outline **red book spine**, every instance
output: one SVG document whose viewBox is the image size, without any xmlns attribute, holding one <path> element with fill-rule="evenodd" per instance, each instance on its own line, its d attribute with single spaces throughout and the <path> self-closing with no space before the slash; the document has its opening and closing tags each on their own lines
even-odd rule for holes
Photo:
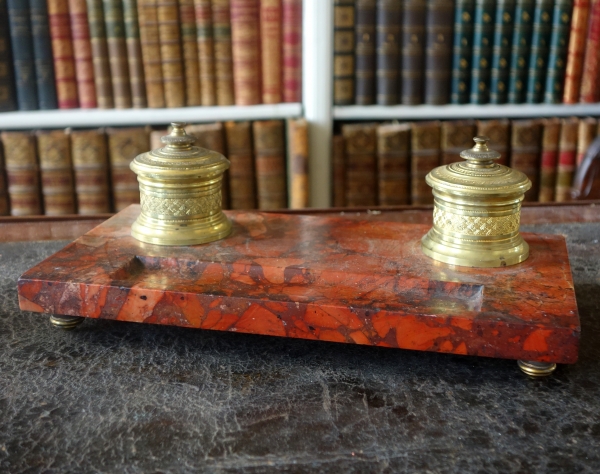
<svg viewBox="0 0 600 474">
<path fill-rule="evenodd" d="M 96 91 L 94 77 L 93 60 L 88 22 L 86 0 L 69 0 L 69 7 L 70 21 L 75 63 L 75 68 L 79 101 L 81 108 L 97 108 Z"/>
<path fill-rule="evenodd" d="M 302 35 L 302 0 L 283 0 L 282 4 L 283 30 L 283 102 L 301 102 L 301 73 L 302 51 L 301 43 Z"/>
<path fill-rule="evenodd" d="M 600 76 L 600 0 L 596 0 L 591 7 L 585 55 L 583 65 L 583 71 L 580 96 L 580 102 L 591 103 L 597 102 L 600 98 L 600 86 L 599 82 Z"/>
<path fill-rule="evenodd" d="M 259 27 L 260 18 L 258 0 L 231 0 L 231 7 L 232 46 L 234 71 L 234 88 L 236 105 L 253 105 L 261 102 L 260 46 Z"/>
<path fill-rule="evenodd" d="M 589 0 L 575 0 L 573 8 L 567 58 L 567 65 L 565 75 L 565 82 L 563 96 L 563 103 L 575 103 L 579 97 L 580 86 L 583 64 L 583 60 L 588 22 L 589 8 L 590 3 Z"/>
<path fill-rule="evenodd" d="M 282 91 L 281 90 L 282 70 L 281 66 L 282 48 L 281 0 L 260 0 L 260 34 L 262 66 L 262 103 L 269 104 L 281 102 Z"/>
</svg>

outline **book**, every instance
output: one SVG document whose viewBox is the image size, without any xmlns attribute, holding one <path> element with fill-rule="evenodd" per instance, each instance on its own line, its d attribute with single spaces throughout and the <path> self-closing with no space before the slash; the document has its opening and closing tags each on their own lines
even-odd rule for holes
<svg viewBox="0 0 600 474">
<path fill-rule="evenodd" d="M 108 51 L 114 103 L 115 109 L 130 108 L 132 105 L 129 75 L 128 54 L 126 42 L 123 7 L 122 0 L 103 0 L 103 11 L 105 24 L 106 38 Z"/>
<path fill-rule="evenodd" d="M 8 21 L 8 15 L 7 0 L 0 0 L 0 112 L 11 111 L 17 109 L 16 95 L 14 85 L 13 68 L 13 64 L 11 52 L 10 37 L 10 33 Z M 0 204 L 0 213 L 4 209 L 3 204 Z"/>
<path fill-rule="evenodd" d="M 231 17 L 234 87 L 235 105 L 253 105 L 261 102 L 261 79 L 259 13 L 259 7 L 258 0 L 231 0 Z"/>
<path fill-rule="evenodd" d="M 395 0 L 377 0 L 376 8 L 376 102 L 380 105 L 393 105 L 399 103 L 399 69 L 402 16 L 401 3 Z"/>
<path fill-rule="evenodd" d="M 510 167 L 514 169 L 522 172 L 528 177 L 532 184 L 531 188 L 525 192 L 524 201 L 529 202 L 537 200 L 539 193 L 539 178 L 541 147 L 542 129 L 540 120 L 535 119 L 533 120 L 512 120 L 511 148 Z"/>
<path fill-rule="evenodd" d="M 86 0 L 69 0 L 69 11 L 71 31 L 73 46 L 75 73 L 77 84 L 78 103 L 81 108 L 97 108 L 96 88 L 94 76 L 94 67 L 89 25 L 88 21 Z"/>
<path fill-rule="evenodd" d="M 29 0 L 30 10 L 31 30 L 32 34 L 38 101 L 39 109 L 46 110 L 58 108 L 57 90 L 55 83 L 54 64 L 52 50 L 52 44 L 50 40 L 50 33 L 48 3 L 53 3 L 45 0 Z M 67 15 L 65 19 L 68 26 L 68 6 L 65 0 L 63 0 L 64 7 L 67 11 Z M 70 75 L 74 78 L 75 74 L 73 70 Z M 74 86 L 75 98 L 76 100 L 76 86 Z M 63 93 L 63 91 L 60 87 L 58 92 Z M 64 105 L 64 97 L 61 103 Z M 64 32 L 68 33 L 65 27 Z M 70 42 L 70 34 L 68 39 Z"/>
<path fill-rule="evenodd" d="M 82 215 L 90 215 L 102 213 L 107 213 L 111 211 L 109 192 L 107 147 L 105 134 L 103 129 L 68 131 L 71 139 L 71 153 L 75 178 L 75 187 L 78 205 L 78 213 Z"/>
<path fill-rule="evenodd" d="M 401 103 L 404 105 L 414 105 L 423 104 L 424 90 L 425 50 L 426 0 L 403 0 L 403 5 L 401 51 Z"/>
<path fill-rule="evenodd" d="M 591 117 L 580 118 L 578 123 L 577 146 L 577 153 L 575 170 L 581 165 L 588 149 L 597 135 L 598 120 Z"/>
<path fill-rule="evenodd" d="M 470 102 L 474 104 L 487 104 L 490 100 L 490 88 L 491 70 L 493 55 L 493 44 L 495 29 L 494 17 L 495 13 L 495 2 L 492 0 L 476 0 L 475 5 L 474 33 L 473 40 L 473 52 L 471 76 L 470 97 Z"/>
<path fill-rule="evenodd" d="M 230 164 L 229 174 L 230 204 L 231 209 L 256 209 L 256 191 L 253 152 L 251 123 L 246 121 L 244 122 L 225 122 L 226 142 Z"/>
<path fill-rule="evenodd" d="M 334 135 L 332 139 L 332 201 L 333 207 L 345 207 L 346 203 L 345 196 L 345 178 L 346 174 L 345 157 L 345 141 L 343 135 Z"/>
<path fill-rule="evenodd" d="M 308 122 L 303 118 L 287 120 L 287 174 L 288 178 L 287 182 L 288 194 L 288 207 L 292 209 L 301 209 L 309 206 L 309 161 Z"/>
<path fill-rule="evenodd" d="M 69 137 L 63 130 L 55 130 L 51 131 L 37 131 L 37 145 L 41 174 L 41 189 L 43 198 L 45 215 L 61 215 L 76 214 L 76 206 Z"/>
<path fill-rule="evenodd" d="M 354 31 L 355 23 L 355 4 L 354 0 L 334 0 L 334 44 L 333 85 L 334 105 L 348 105 L 354 103 L 355 76 L 354 78 L 355 66 L 355 58 L 354 54 L 355 42 L 355 35 Z"/>
<path fill-rule="evenodd" d="M 515 9 L 515 0 L 498 0 L 496 4 L 492 61 L 490 75 L 490 103 L 495 104 L 502 104 L 508 102 L 508 91 L 510 71 L 510 65 Z"/>
<path fill-rule="evenodd" d="M 346 169 L 345 184 L 345 201 L 347 206 L 375 206 L 377 202 L 377 124 L 368 123 L 350 124 L 341 126 L 345 144 Z"/>
<path fill-rule="evenodd" d="M 526 103 L 539 103 L 543 102 L 546 72 L 548 67 L 549 53 L 552 28 L 553 0 L 537 0 L 536 3 L 533 22 L 533 29 L 529 62 L 526 98 Z"/>
<path fill-rule="evenodd" d="M 552 19 L 552 26 L 549 55 L 544 96 L 544 103 L 562 103 L 564 81 L 567 62 L 567 58 L 573 1 L 574 0 L 556 0 L 554 4 Z"/>
<path fill-rule="evenodd" d="M 232 45 L 230 11 L 230 0 L 211 0 L 212 11 L 213 33 L 215 64 L 215 80 L 217 105 L 233 105 L 235 101 L 234 95 Z"/>
<path fill-rule="evenodd" d="M 104 19 L 102 0 L 87 0 L 87 12 L 90 38 L 93 60 L 97 107 L 104 109 L 114 107 L 112 84 L 109 58 Z"/>
<path fill-rule="evenodd" d="M 433 204 L 433 196 L 431 188 L 427 184 L 425 180 L 426 175 L 440 164 L 441 124 L 439 121 L 428 121 L 424 122 L 414 122 L 411 127 L 411 204 L 416 205 Z"/>
<path fill-rule="evenodd" d="M 282 98 L 282 21 L 281 0 L 260 0 L 260 36 L 261 54 L 260 54 L 262 66 L 261 72 L 262 76 L 262 103 L 269 104 L 280 103 Z"/>
<path fill-rule="evenodd" d="M 535 0 L 517 0 L 516 4 L 510 66 L 508 93 L 508 102 L 513 104 L 524 103 L 526 98 L 527 76 L 531 46 Z"/>
<path fill-rule="evenodd" d="M 455 4 L 454 23 L 453 58 L 451 86 L 451 104 L 465 104 L 469 102 L 470 96 L 470 90 L 473 44 L 475 1 L 476 0 L 457 0 Z"/>
<path fill-rule="evenodd" d="M 177 0 L 160 0 L 156 3 L 157 7 L 158 29 L 160 41 L 160 55 L 162 63 L 162 73 L 164 89 L 165 105 L 169 108 L 181 107 L 185 106 L 185 89 L 181 47 L 180 42 L 180 33 L 178 7 Z"/>
<path fill-rule="evenodd" d="M 165 107 L 165 94 L 163 80 L 161 51 L 158 24 L 158 15 L 157 0 L 138 0 L 138 21 L 140 32 L 140 39 L 148 108 L 161 108 Z"/>
<path fill-rule="evenodd" d="M 441 132 L 441 164 L 444 165 L 462 161 L 464 159 L 460 157 L 460 153 L 464 150 L 472 148 L 474 144 L 473 138 L 477 135 L 477 127 L 475 121 L 471 120 L 442 121 Z"/>
<path fill-rule="evenodd" d="M 556 178 L 555 199 L 556 202 L 563 202 L 571 200 L 571 191 L 576 163 L 577 147 L 578 124 L 579 120 L 575 117 L 571 117 L 566 119 L 561 120 L 561 128 L 559 142 L 559 154 Z"/>
<path fill-rule="evenodd" d="M 287 199 L 286 188 L 287 188 L 284 128 L 284 122 L 280 120 L 253 121 L 253 130 L 255 161 L 257 201 L 259 209 L 282 209 L 287 207 Z"/>
<path fill-rule="evenodd" d="M 194 0 L 196 13 L 197 41 L 199 55 L 201 103 L 206 106 L 216 105 L 217 103 L 215 84 L 215 61 L 213 37 L 213 32 L 211 0 Z"/>
<path fill-rule="evenodd" d="M 429 0 L 427 4 L 425 69 L 425 97 L 423 101 L 427 104 L 437 105 L 448 104 L 450 96 L 450 83 L 452 64 L 452 47 L 453 33 L 454 1 L 442 0 Z"/>
<path fill-rule="evenodd" d="M 40 196 L 39 168 L 37 158 L 35 138 L 31 132 L 2 132 L 1 136 L 4 152 L 5 167 L 7 180 L 7 189 L 11 205 L 10 213 L 14 216 L 42 215 L 42 208 Z"/>
<path fill-rule="evenodd" d="M 282 0 L 282 35 L 283 75 L 282 80 L 283 98 L 283 102 L 301 102 L 302 70 L 302 0 Z"/>
<path fill-rule="evenodd" d="M 0 146 L 0 216 L 5 216 L 10 215 L 10 205 L 8 196 L 6 176 L 5 175 L 5 170 L 4 159 L 2 149 Z M 5 10 L 2 9 L 2 4 L 0 1 L 0 13 L 5 13 Z"/>
<path fill-rule="evenodd" d="M 600 1 L 596 0 L 591 3 L 589 18 L 587 38 L 583 63 L 583 70 L 582 74 L 579 101 L 585 103 L 594 103 L 600 101 Z"/>
<path fill-rule="evenodd" d="M 542 148 L 540 170 L 540 186 L 538 198 L 538 202 L 550 202 L 554 201 L 556 182 L 556 178 L 559 144 L 561 121 L 557 118 L 543 120 L 542 144 Z"/>
<path fill-rule="evenodd" d="M 198 50 L 198 38 L 196 24 L 196 12 L 194 4 L 194 0 L 179 0 L 179 14 L 181 33 L 181 43 L 185 81 L 186 106 L 198 106 L 202 104 L 200 89 L 200 68 Z"/>
<path fill-rule="evenodd" d="M 579 98 L 580 86 L 583 67 L 583 59 L 585 51 L 590 3 L 589 0 L 574 0 L 572 14 L 569 40 L 567 56 L 567 62 L 564 81 L 563 98 L 562 102 L 568 104 L 577 102 Z"/>
<path fill-rule="evenodd" d="M 375 38 L 376 28 L 376 0 L 356 0 L 355 7 L 355 91 L 354 102 L 358 105 L 369 105 L 375 103 L 375 90 L 376 48 Z"/>
<path fill-rule="evenodd" d="M 487 136 L 490 140 L 487 146 L 501 154 L 500 158 L 496 160 L 496 163 L 508 166 L 509 162 L 510 146 L 510 121 L 507 119 L 501 119 L 497 120 L 481 120 L 477 122 L 477 136 Z"/>
<path fill-rule="evenodd" d="M 383 206 L 404 205 L 409 204 L 410 198 L 410 124 L 404 123 L 402 124 L 382 124 L 377 127 L 377 165 L 378 187 L 378 204 Z"/>
<path fill-rule="evenodd" d="M 147 107 L 146 87 L 145 82 L 144 66 L 142 56 L 140 32 L 138 21 L 138 9 L 136 0 L 123 0 L 123 14 L 127 52 L 127 58 L 132 101 L 133 108 L 143 108 Z"/>
</svg>

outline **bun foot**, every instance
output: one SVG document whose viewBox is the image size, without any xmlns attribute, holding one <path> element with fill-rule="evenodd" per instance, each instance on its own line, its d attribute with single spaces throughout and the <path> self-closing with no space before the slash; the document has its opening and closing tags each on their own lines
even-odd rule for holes
<svg viewBox="0 0 600 474">
<path fill-rule="evenodd" d="M 81 317 L 74 316 L 58 315 L 53 315 L 49 318 L 51 324 L 56 327 L 66 330 L 70 330 L 74 328 L 81 323 L 82 323 L 85 318 Z"/>
<path fill-rule="evenodd" d="M 518 365 L 521 370 L 526 374 L 533 377 L 544 377 L 552 374 L 556 368 L 556 364 L 554 363 L 518 360 Z"/>
</svg>

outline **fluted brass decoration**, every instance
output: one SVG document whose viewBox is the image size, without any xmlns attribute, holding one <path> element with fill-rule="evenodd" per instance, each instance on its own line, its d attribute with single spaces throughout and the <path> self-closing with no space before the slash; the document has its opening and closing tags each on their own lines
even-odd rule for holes
<svg viewBox="0 0 600 474">
<path fill-rule="evenodd" d="M 516 264 L 525 260 L 529 253 L 529 247 L 519 233 L 521 203 L 525 192 L 531 187 L 531 182 L 523 173 L 495 163 L 494 160 L 501 156 L 498 152 L 488 149 L 488 137 L 474 137 L 475 146 L 471 149 L 461 152 L 460 156 L 467 160 L 436 168 L 427 175 L 426 182 L 433 188 L 434 200 L 433 227 L 422 239 L 422 249 L 425 254 L 436 260 L 451 264 L 474 267 L 498 267 Z"/>
<path fill-rule="evenodd" d="M 231 231 L 231 224 L 222 211 L 221 193 L 223 174 L 229 167 L 229 161 L 222 155 L 216 152 L 193 146 L 195 139 L 185 133 L 183 122 L 172 123 L 172 132 L 160 140 L 167 146 L 138 156 L 131 162 L 131 168 L 138 176 L 140 192 L 141 213 L 132 226 L 132 236 L 143 242 L 160 245 L 192 245 L 210 242 L 226 237 Z"/>
</svg>

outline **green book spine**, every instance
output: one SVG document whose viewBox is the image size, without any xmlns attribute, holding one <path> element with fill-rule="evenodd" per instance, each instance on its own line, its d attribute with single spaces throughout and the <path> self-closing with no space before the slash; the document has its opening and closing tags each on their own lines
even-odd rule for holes
<svg viewBox="0 0 600 474">
<path fill-rule="evenodd" d="M 556 0 L 554 7 L 552 18 L 552 28 L 550 42 L 550 48 L 548 64 L 546 75 L 546 82 L 544 96 L 544 103 L 562 103 L 564 80 L 566 68 L 570 29 L 573 6 L 573 0 Z"/>
<path fill-rule="evenodd" d="M 489 102 L 491 67 L 493 51 L 495 4 L 495 0 L 477 0 L 475 7 L 474 34 L 473 43 L 473 53 L 471 77 L 470 100 L 472 104 L 484 104 Z"/>
<path fill-rule="evenodd" d="M 86 0 L 88 17 L 89 29 L 93 60 L 95 85 L 96 86 L 97 104 L 99 108 L 113 108 L 114 104 L 111 77 L 108 48 L 107 43 L 102 0 Z"/>
<path fill-rule="evenodd" d="M 123 11 L 123 4 L 121 0 L 103 0 L 103 10 L 106 29 L 107 44 L 108 50 L 114 102 L 115 108 L 132 108 L 131 95 L 125 29 Z"/>
<path fill-rule="evenodd" d="M 513 104 L 525 102 L 528 70 L 532 36 L 533 22 L 535 7 L 535 0 L 517 0 L 515 15 L 515 21 L 513 35 L 510 70 L 508 93 L 508 102 Z"/>
<path fill-rule="evenodd" d="M 514 23 L 515 5 L 515 0 L 498 0 L 496 10 L 494 33 L 494 40 L 491 75 L 490 92 L 490 103 L 495 104 L 502 104 L 507 102 L 508 98 L 508 88 L 510 68 L 511 48 Z"/>
<path fill-rule="evenodd" d="M 526 98 L 526 103 L 541 103 L 543 99 L 546 73 L 548 64 L 550 43 L 552 27 L 553 0 L 537 0 L 534 17 L 531 53 L 529 63 L 529 67 Z"/>
<path fill-rule="evenodd" d="M 453 54 L 452 79 L 451 88 L 451 104 L 464 104 L 469 102 L 470 85 L 471 75 L 471 65 L 473 49 L 474 16 L 475 4 L 475 0 L 457 0 L 455 7 Z"/>
</svg>

